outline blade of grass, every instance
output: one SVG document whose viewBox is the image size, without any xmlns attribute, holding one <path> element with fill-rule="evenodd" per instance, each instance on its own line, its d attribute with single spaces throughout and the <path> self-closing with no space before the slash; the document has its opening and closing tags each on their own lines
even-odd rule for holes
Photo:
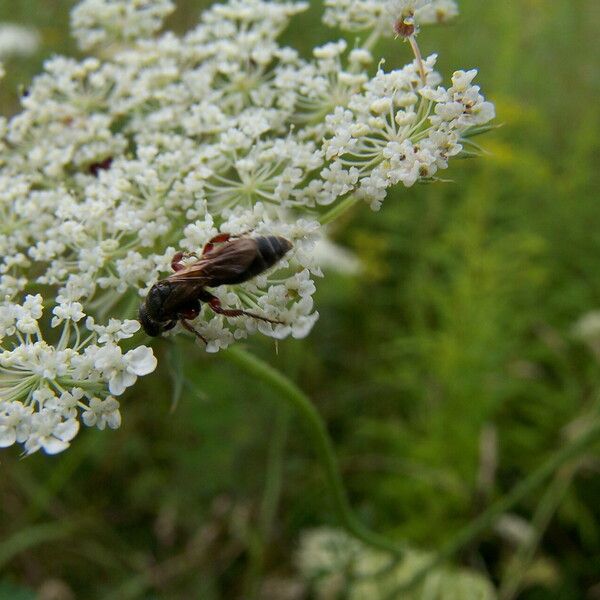
<svg viewBox="0 0 600 600">
<path fill-rule="evenodd" d="M 31 526 L 16 532 L 0 544 L 0 569 L 21 553 L 38 545 L 59 539 L 68 536 L 77 528 L 78 524 L 74 522 L 49 522 Z"/>
</svg>

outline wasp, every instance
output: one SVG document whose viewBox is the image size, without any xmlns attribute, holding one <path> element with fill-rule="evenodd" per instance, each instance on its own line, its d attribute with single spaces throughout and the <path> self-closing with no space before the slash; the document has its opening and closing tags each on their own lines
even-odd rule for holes
<svg viewBox="0 0 600 600">
<path fill-rule="evenodd" d="M 204 288 L 240 283 L 250 280 L 275 264 L 292 248 L 292 242 L 280 236 L 236 237 L 228 233 L 222 233 L 212 238 L 205 244 L 199 257 L 194 253 L 177 252 L 173 257 L 171 264 L 174 273 L 168 277 L 159 281 L 153 285 L 139 309 L 139 320 L 145 332 L 150 336 L 158 336 L 174 327 L 178 322 L 206 343 L 204 337 L 197 332 L 189 322 L 200 314 L 202 302 L 208 304 L 215 313 L 230 317 L 235 317 L 244 315 L 271 323 L 282 323 L 244 310 L 223 308 L 219 299 Z M 194 263 L 186 264 L 184 260 L 191 257 L 198 258 Z"/>
</svg>

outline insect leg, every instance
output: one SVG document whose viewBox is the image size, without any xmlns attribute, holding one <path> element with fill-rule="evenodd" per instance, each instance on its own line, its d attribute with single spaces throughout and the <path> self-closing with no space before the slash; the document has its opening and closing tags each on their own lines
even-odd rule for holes
<svg viewBox="0 0 600 600">
<path fill-rule="evenodd" d="M 222 233 L 218 234 L 212 238 L 204 245 L 202 255 L 208 254 L 213 251 L 215 244 L 224 243 L 228 241 L 232 238 L 240 238 L 246 236 L 254 230 L 248 230 L 238 234 Z"/>
<path fill-rule="evenodd" d="M 181 261 L 185 258 L 192 257 L 197 257 L 196 253 L 186 253 L 179 251 L 174 254 L 171 263 L 172 270 L 176 272 L 182 270 L 186 265 Z"/>
<path fill-rule="evenodd" d="M 192 333 L 200 339 L 206 344 L 207 344 L 207 340 L 187 321 L 184 319 L 180 319 L 180 322 L 183 327 Z"/>
<path fill-rule="evenodd" d="M 215 244 L 227 242 L 233 236 L 228 233 L 221 233 L 211 238 L 203 247 L 202 255 L 205 255 L 211 252 L 214 248 Z"/>
<path fill-rule="evenodd" d="M 219 299 L 215 297 L 213 297 L 207 301 L 212 310 L 217 314 L 221 314 L 225 316 L 234 317 L 245 315 L 256 319 L 275 324 L 283 324 L 281 321 L 270 319 L 256 314 L 251 312 L 239 309 L 225 309 L 221 307 L 221 303 Z"/>
</svg>

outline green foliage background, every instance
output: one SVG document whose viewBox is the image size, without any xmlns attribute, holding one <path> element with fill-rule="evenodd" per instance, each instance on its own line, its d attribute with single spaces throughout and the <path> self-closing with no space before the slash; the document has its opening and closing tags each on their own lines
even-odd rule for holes
<svg viewBox="0 0 600 600">
<path fill-rule="evenodd" d="M 314 399 L 332 434 L 352 501 L 366 524 L 425 550 L 434 550 L 535 468 L 577 430 L 566 425 L 584 417 L 600 391 L 600 364 L 571 334 L 573 324 L 583 313 L 600 307 L 599 104 L 600 6 L 596 0 L 514 0 L 510 2 L 460 1 L 462 16 L 452 26 L 425 29 L 419 39 L 424 53 L 440 52 L 439 68 L 448 77 L 455 68 L 479 67 L 482 89 L 496 104 L 501 128 L 481 139 L 489 155 L 477 160 L 455 161 L 444 175 L 454 182 L 399 190 L 375 215 L 362 205 L 335 225 L 334 238 L 354 251 L 364 263 L 362 275 L 350 278 L 330 272 L 320 284 L 317 299 L 321 318 L 308 340 L 273 343 L 252 341 L 249 348 L 295 380 Z M 34 598 L 265 599 L 284 600 L 300 579 L 292 559 L 303 529 L 336 523 L 320 471 L 298 421 L 264 385 L 248 379 L 220 356 L 209 356 L 191 345 L 176 349 L 162 342 L 159 372 L 141 382 L 122 404 L 123 426 L 119 431 L 82 431 L 69 451 L 54 458 L 39 454 L 21 461 L 15 449 L 3 453 L 0 464 L 0 599 Z M 598 454 L 591 454 L 516 507 L 513 513 L 529 521 L 545 496 L 556 503 L 517 597 L 527 600 L 600 599 L 600 483 Z M 77 54 L 67 29 L 70 3 L 63 0 L 0 0 L 0 21 L 24 22 L 38 27 L 44 44 L 35 58 L 9 60 L 0 90 L 0 107 L 5 114 L 18 110 L 18 91 L 40 69 L 43 58 L 55 52 Z M 494 529 L 463 550 L 456 562 L 480 570 L 496 584 L 506 580 L 515 547 Z M 302 16 L 285 36 L 287 42 L 307 50 L 332 35 L 318 23 L 319 3 L 309 16 Z M 202 3 L 184 0 L 168 24 L 180 31 L 195 24 Z M 388 57 L 387 68 L 410 59 L 407 45 L 382 43 L 378 50 Z M 171 411 L 174 391 L 182 390 L 176 409 Z"/>
</svg>

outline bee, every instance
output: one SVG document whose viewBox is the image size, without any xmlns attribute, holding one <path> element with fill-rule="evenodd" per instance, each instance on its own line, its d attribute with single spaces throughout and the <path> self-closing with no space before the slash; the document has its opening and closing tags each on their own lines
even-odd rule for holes
<svg viewBox="0 0 600 600">
<path fill-rule="evenodd" d="M 171 264 L 174 274 L 155 283 L 149 291 L 139 310 L 139 320 L 145 332 L 150 336 L 158 336 L 171 329 L 179 322 L 185 328 L 207 343 L 204 338 L 189 322 L 200 314 L 202 302 L 208 304 L 215 313 L 231 317 L 246 316 L 272 323 L 282 323 L 244 310 L 223 308 L 218 298 L 204 288 L 232 284 L 237 284 L 250 280 L 275 264 L 292 248 L 292 242 L 280 236 L 236 237 L 227 233 L 222 233 L 208 240 L 199 257 L 194 253 L 177 252 L 173 257 Z M 190 264 L 184 264 L 184 258 L 197 257 L 196 261 Z"/>
</svg>

